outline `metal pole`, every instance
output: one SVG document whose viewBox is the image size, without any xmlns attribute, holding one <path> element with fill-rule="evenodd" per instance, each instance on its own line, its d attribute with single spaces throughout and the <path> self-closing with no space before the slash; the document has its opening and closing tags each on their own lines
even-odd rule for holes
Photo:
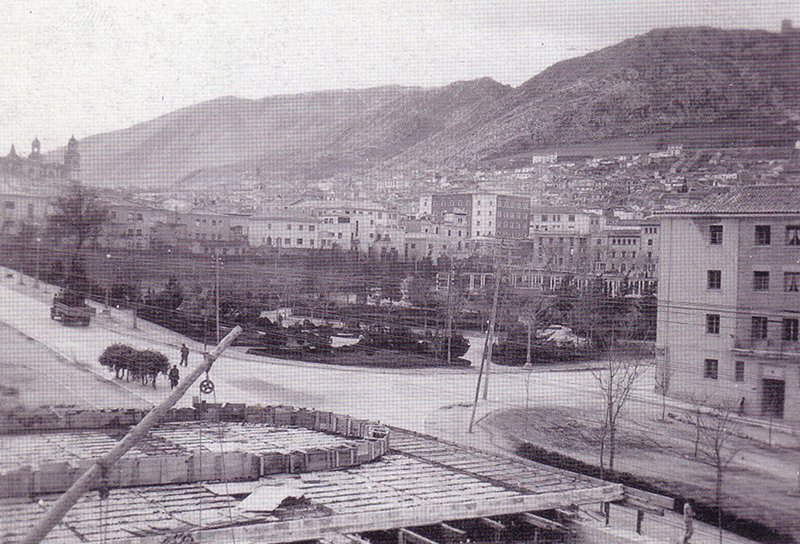
<svg viewBox="0 0 800 544">
<path fill-rule="evenodd" d="M 40 263 L 40 258 L 41 238 L 37 236 L 36 240 L 37 244 L 36 251 L 35 272 L 34 285 L 35 289 L 39 287 Z"/>
<path fill-rule="evenodd" d="M 37 544 L 42 541 L 86 491 L 90 489 L 97 479 L 148 433 L 151 428 L 156 425 L 171 407 L 175 405 L 198 378 L 210 369 L 214 362 L 230 345 L 241 332 L 241 328 L 237 326 L 219 343 L 212 353 L 204 354 L 205 359 L 204 363 L 196 367 L 192 373 L 159 405 L 151 410 L 114 448 L 100 458 L 55 502 L 21 543 L 24 544 Z"/>
<path fill-rule="evenodd" d="M 497 312 L 501 279 L 500 268 L 496 265 L 495 284 L 495 288 L 489 326 L 487 333 L 487 347 L 483 354 L 488 356 L 486 359 L 486 365 L 484 379 L 483 400 L 488 399 L 489 373 L 492 359 L 492 348 L 494 341 L 494 336 L 496 324 Z"/>
<path fill-rule="evenodd" d="M 487 330 L 487 334 L 482 355 L 480 368 L 476 386 L 473 404 L 470 420 L 468 428 L 468 433 L 472 433 L 475 419 L 478 401 L 479 400 L 481 381 L 485 365 L 488 339 L 488 327 Z"/>
<path fill-rule="evenodd" d="M 219 256 L 215 254 L 215 278 L 216 306 L 215 310 L 216 318 L 216 340 L 218 344 L 220 340 L 220 288 L 219 265 Z"/>
<path fill-rule="evenodd" d="M 452 278 L 454 270 L 454 267 L 451 262 L 450 272 L 448 273 L 447 294 L 447 347 L 447 361 L 448 365 L 452 363 L 452 358 L 451 354 L 452 348 L 453 320 L 453 312 L 451 300 L 451 290 Z"/>
</svg>

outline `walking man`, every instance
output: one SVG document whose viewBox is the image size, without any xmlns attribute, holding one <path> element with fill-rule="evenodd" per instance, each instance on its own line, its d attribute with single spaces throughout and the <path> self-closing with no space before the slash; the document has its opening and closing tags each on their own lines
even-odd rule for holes
<svg viewBox="0 0 800 544">
<path fill-rule="evenodd" d="M 173 365 L 168 374 L 168 377 L 170 382 L 171 390 L 178 386 L 179 380 L 179 371 L 177 365 Z"/>
<path fill-rule="evenodd" d="M 682 542 L 684 544 L 689 544 L 691 538 L 693 534 L 693 521 L 694 515 L 693 500 L 689 498 L 686 502 L 683 507 L 683 511 L 685 528 L 685 533 Z"/>
<path fill-rule="evenodd" d="M 180 349 L 181 356 L 181 360 L 180 362 L 181 366 L 188 366 L 189 348 L 185 345 L 187 344 L 183 343 Z"/>
</svg>

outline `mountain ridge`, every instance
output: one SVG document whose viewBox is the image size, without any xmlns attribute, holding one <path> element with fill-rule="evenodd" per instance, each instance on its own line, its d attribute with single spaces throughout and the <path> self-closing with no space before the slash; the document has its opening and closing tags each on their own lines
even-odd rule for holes
<svg viewBox="0 0 800 544">
<path fill-rule="evenodd" d="M 710 27 L 685 27 L 654 30 L 580 57 L 557 62 L 515 88 L 486 77 L 435 87 L 382 86 L 365 89 L 344 89 L 268 96 L 258 99 L 224 96 L 183 108 L 121 130 L 91 136 L 80 141 L 84 179 L 91 183 L 157 185 L 172 184 L 194 173 L 255 167 L 274 176 L 320 177 L 339 172 L 357 172 L 377 166 L 399 168 L 478 166 L 496 158 L 564 145 L 648 135 L 685 127 L 743 126 L 741 135 L 728 136 L 732 143 L 748 140 L 747 127 L 763 127 L 765 133 L 775 130 L 777 140 L 792 138 L 792 128 L 800 122 L 800 34 L 745 30 L 723 30 Z"/>
</svg>

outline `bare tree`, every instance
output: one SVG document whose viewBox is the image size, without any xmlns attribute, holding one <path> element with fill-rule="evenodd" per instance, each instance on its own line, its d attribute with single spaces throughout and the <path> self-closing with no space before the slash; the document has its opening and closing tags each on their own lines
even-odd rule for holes
<svg viewBox="0 0 800 544">
<path fill-rule="evenodd" d="M 600 390 L 603 404 L 603 420 L 600 437 L 600 460 L 601 478 L 604 470 L 604 461 L 606 442 L 608 445 L 608 469 L 613 472 L 615 462 L 618 419 L 634 388 L 642 373 L 642 367 L 638 360 L 618 358 L 612 353 L 604 368 L 591 370 Z"/>
<path fill-rule="evenodd" d="M 702 434 L 702 428 L 704 412 L 707 410 L 708 404 L 708 395 L 704 396 L 692 396 L 687 399 L 688 403 L 692 406 L 689 412 L 691 423 L 695 428 L 695 435 L 693 441 L 694 450 L 693 455 L 696 459 L 700 454 L 700 449 Z"/>
<path fill-rule="evenodd" d="M 102 230 L 103 224 L 108 220 L 109 210 L 101 204 L 95 191 L 76 181 L 72 181 L 61 196 L 54 201 L 54 212 L 49 218 L 49 227 L 52 234 L 59 239 L 72 241 L 73 249 L 70 269 L 68 273 L 68 284 L 75 281 L 77 274 L 79 253 L 86 243 L 97 238 Z"/>
<path fill-rule="evenodd" d="M 700 418 L 701 440 L 700 461 L 713 467 L 715 471 L 715 502 L 717 509 L 717 519 L 720 544 L 723 539 L 722 518 L 723 496 L 722 492 L 724 474 L 739 450 L 732 441 L 741 432 L 741 425 L 732 417 L 733 411 L 728 407 L 722 407 L 710 413 L 705 411 Z"/>
</svg>

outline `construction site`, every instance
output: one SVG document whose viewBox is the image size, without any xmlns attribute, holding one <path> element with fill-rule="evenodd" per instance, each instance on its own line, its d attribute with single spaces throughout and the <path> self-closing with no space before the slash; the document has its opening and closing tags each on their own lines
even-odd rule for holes
<svg viewBox="0 0 800 544">
<path fill-rule="evenodd" d="M 192 537 L 194 541 L 271 543 L 305 541 L 383 541 L 388 535 L 406 542 L 460 542 L 484 540 L 563 541 L 575 532 L 571 522 L 579 517 L 577 506 L 624 500 L 622 485 L 610 484 L 522 460 L 505 459 L 410 432 L 328 412 L 281 407 L 199 404 L 193 408 L 172 409 L 161 423 L 111 467 L 107 467 L 46 538 L 44 542 L 168 542 L 167 538 Z M 71 485 L 135 423 L 142 421 L 146 413 L 134 410 L 80 411 L 59 414 L 41 410 L 3 420 L 2 449 L 10 454 L 3 457 L 0 484 L 4 543 L 22 542 L 35 523 Z"/>
</svg>

